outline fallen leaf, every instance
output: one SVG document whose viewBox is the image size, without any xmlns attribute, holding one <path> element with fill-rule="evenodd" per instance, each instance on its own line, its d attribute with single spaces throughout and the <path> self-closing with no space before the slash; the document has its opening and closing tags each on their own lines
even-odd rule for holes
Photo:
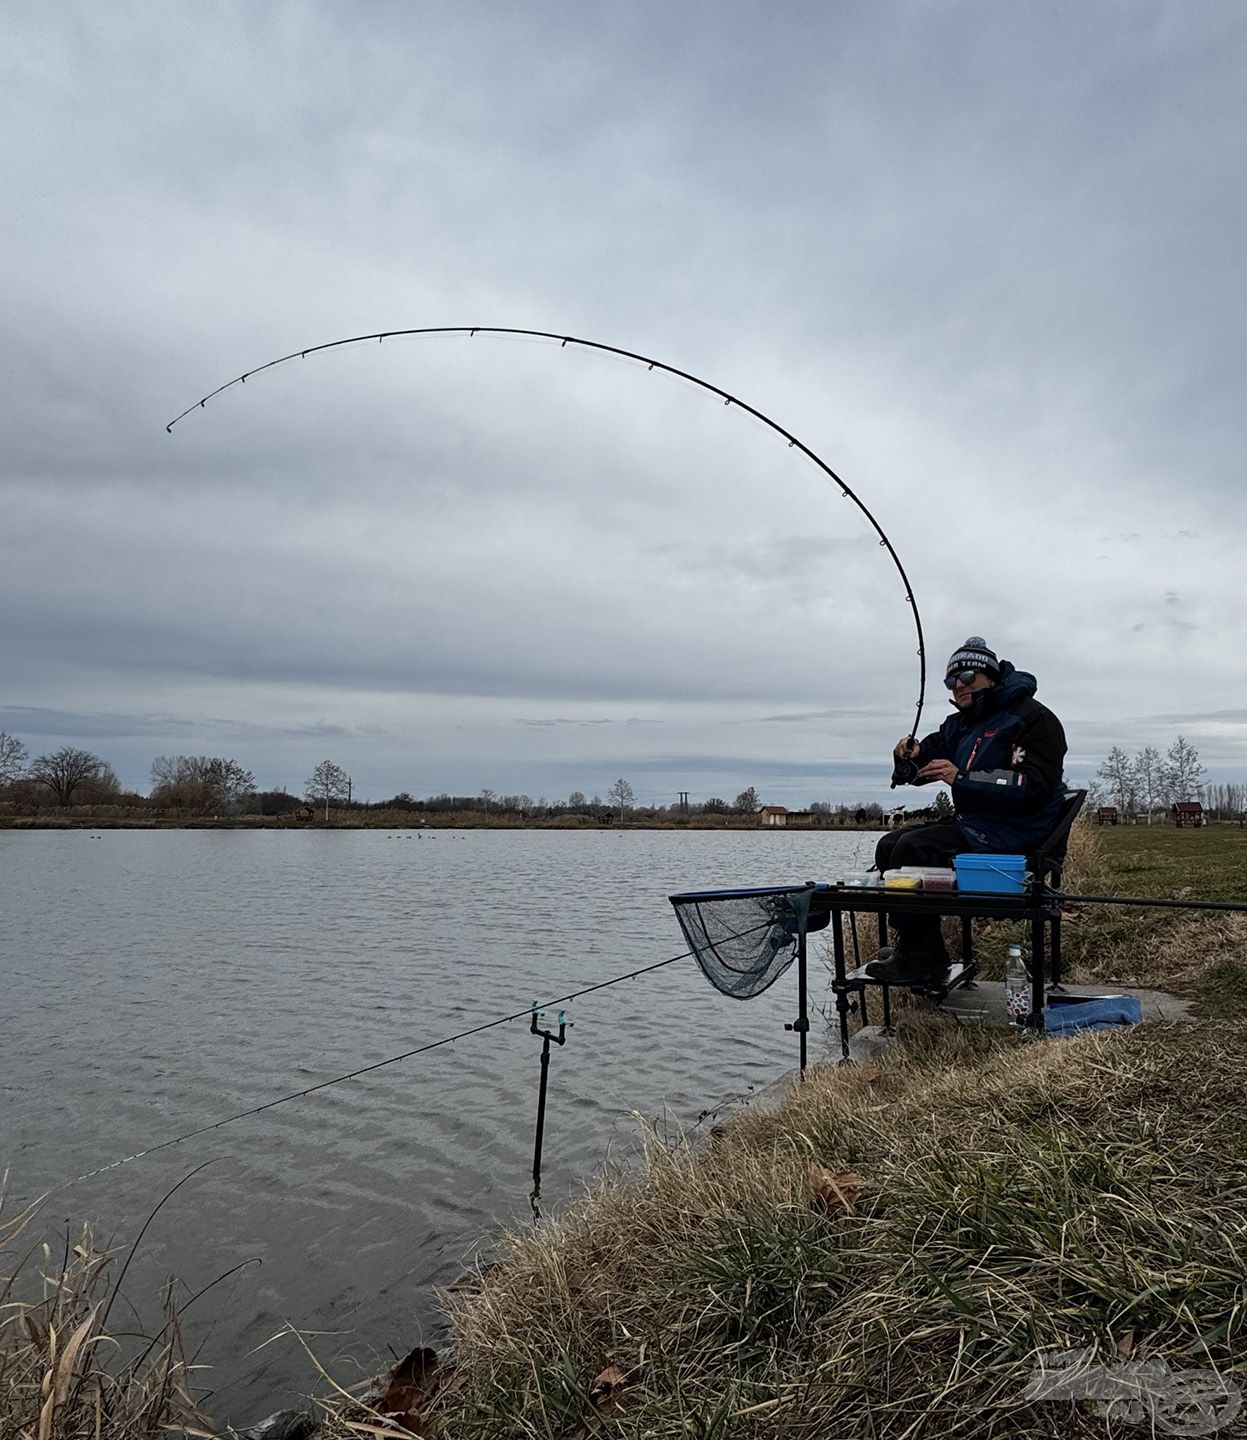
<svg viewBox="0 0 1247 1440">
<path fill-rule="evenodd" d="M 1134 1332 L 1128 1332 L 1117 1341 L 1116 1350 L 1118 1357 L 1124 1360 L 1128 1359 L 1134 1348 L 1135 1344 L 1135 1339 Z"/>
<path fill-rule="evenodd" d="M 815 1164 L 810 1164 L 808 1171 L 808 1181 L 813 1205 L 829 1215 L 851 1214 L 855 1211 L 864 1187 L 861 1177 L 852 1171 L 831 1172 Z"/>
<path fill-rule="evenodd" d="M 590 1391 L 590 1400 L 596 1409 L 604 1413 L 610 1413 L 618 1407 L 627 1378 L 624 1372 L 616 1365 L 611 1365 L 602 1371 L 596 1378 Z"/>
<path fill-rule="evenodd" d="M 425 1433 L 428 1407 L 436 1396 L 453 1393 L 463 1381 L 461 1372 L 441 1365 L 437 1353 L 426 1347 L 416 1347 L 387 1371 L 376 1379 L 362 1401 L 368 1408 L 392 1421 L 410 1433 Z"/>
</svg>

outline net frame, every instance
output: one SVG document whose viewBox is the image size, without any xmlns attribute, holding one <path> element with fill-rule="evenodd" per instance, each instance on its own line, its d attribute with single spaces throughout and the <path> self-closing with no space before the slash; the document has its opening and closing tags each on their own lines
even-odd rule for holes
<svg viewBox="0 0 1247 1440">
<path fill-rule="evenodd" d="M 685 939 L 704 976 L 722 993 L 736 999 L 751 999 L 765 992 L 789 968 L 798 955 L 810 925 L 810 899 L 819 886 L 810 880 L 800 884 L 693 891 L 668 896 Z"/>
</svg>

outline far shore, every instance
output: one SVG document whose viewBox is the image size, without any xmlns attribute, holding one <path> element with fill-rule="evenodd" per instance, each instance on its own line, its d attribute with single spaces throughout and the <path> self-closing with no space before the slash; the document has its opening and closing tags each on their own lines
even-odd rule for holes
<svg viewBox="0 0 1247 1440">
<path fill-rule="evenodd" d="M 208 829 L 331 830 L 402 830 L 421 831 L 475 829 L 510 830 L 569 830 L 595 832 L 606 830 L 724 830 L 775 833 L 825 833 L 876 832 L 888 826 L 886 821 L 764 826 L 751 817 L 712 815 L 663 820 L 626 818 L 622 823 L 614 816 L 608 822 L 594 817 L 562 816 L 548 819 L 492 818 L 466 815 L 412 816 L 385 812 L 375 815 L 357 814 L 300 820 L 292 816 L 116 816 L 66 815 L 48 811 L 30 815 L 0 816 L 0 830 Z"/>
</svg>

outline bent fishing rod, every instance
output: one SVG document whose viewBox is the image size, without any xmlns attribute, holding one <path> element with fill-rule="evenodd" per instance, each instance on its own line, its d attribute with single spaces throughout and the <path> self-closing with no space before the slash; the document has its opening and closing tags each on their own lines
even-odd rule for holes
<svg viewBox="0 0 1247 1440">
<path fill-rule="evenodd" d="M 904 585 L 905 599 L 912 611 L 917 638 L 917 654 L 919 661 L 919 693 L 910 740 L 916 739 L 924 704 L 926 677 L 925 646 L 919 611 L 910 582 L 897 552 L 873 513 L 850 487 L 818 454 L 772 418 L 725 390 L 678 367 L 620 347 L 573 336 L 525 328 L 486 326 L 436 326 L 392 330 L 358 335 L 310 346 L 270 360 L 218 386 L 171 420 L 165 427 L 169 434 L 178 423 L 222 393 L 280 365 L 326 351 L 371 342 L 383 343 L 387 339 L 457 334 L 471 338 L 479 335 L 506 336 L 558 342 L 561 349 L 570 346 L 599 352 L 634 362 L 683 380 L 722 399 L 726 407 L 736 407 L 787 441 L 789 448 L 797 449 L 841 489 L 842 497 L 851 500 L 877 534 L 880 546 L 886 549 Z"/>
</svg>

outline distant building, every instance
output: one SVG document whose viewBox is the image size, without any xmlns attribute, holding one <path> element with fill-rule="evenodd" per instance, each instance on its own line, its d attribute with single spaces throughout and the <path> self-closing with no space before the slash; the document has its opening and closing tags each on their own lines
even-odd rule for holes
<svg viewBox="0 0 1247 1440">
<path fill-rule="evenodd" d="M 766 828 L 786 827 L 788 820 L 788 812 L 785 806 L 763 806 L 759 813 L 759 825 Z"/>
<path fill-rule="evenodd" d="M 1195 801 L 1176 801 L 1171 808 L 1171 816 L 1176 827 L 1199 827 L 1205 824 L 1204 810 L 1201 802 Z"/>
<path fill-rule="evenodd" d="M 1097 823 L 1102 824 L 1116 825 L 1119 823 L 1119 812 L 1117 806 L 1099 806 L 1096 812 Z"/>
</svg>

